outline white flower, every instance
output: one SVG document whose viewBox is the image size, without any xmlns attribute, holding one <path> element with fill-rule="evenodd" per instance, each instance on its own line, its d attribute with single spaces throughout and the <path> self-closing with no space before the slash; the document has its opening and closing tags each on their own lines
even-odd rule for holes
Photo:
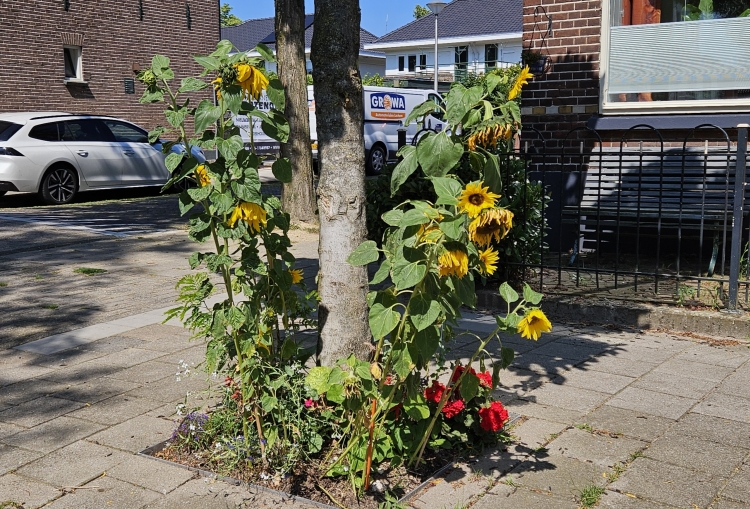
<svg viewBox="0 0 750 509">
<path fill-rule="evenodd" d="M 191 431 L 195 431 L 196 428 L 194 424 L 191 424 L 189 427 L 189 428 Z"/>
<path fill-rule="evenodd" d="M 211 378 L 215 379 L 217 376 L 217 372 L 215 371 L 211 373 Z"/>
<path fill-rule="evenodd" d="M 218 442 L 214 445 L 215 449 L 220 450 L 222 448 L 222 444 Z"/>
</svg>

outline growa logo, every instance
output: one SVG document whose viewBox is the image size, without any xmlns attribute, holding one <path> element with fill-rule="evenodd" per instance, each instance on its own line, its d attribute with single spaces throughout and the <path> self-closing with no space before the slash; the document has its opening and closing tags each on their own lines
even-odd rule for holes
<svg viewBox="0 0 750 509">
<path fill-rule="evenodd" d="M 406 117 L 406 104 L 404 96 L 398 94 L 386 93 L 373 93 L 370 97 L 371 114 L 373 118 L 388 119 L 402 119 Z"/>
</svg>

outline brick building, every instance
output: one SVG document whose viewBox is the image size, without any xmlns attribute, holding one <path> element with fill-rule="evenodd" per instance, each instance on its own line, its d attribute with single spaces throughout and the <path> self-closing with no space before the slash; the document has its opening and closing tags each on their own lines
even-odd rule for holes
<svg viewBox="0 0 750 509">
<path fill-rule="evenodd" d="M 0 112 L 50 110 L 110 115 L 124 118 L 148 128 L 164 123 L 163 104 L 146 105 L 138 102 L 144 89 L 135 78 L 135 71 L 149 67 L 153 55 L 158 53 L 169 56 L 178 78 L 199 73 L 201 69 L 191 56 L 213 52 L 220 36 L 218 0 L 48 0 L 31 2 L 27 0 L 3 0 L 0 4 L 0 22 L 2 37 L 0 62 L 6 74 L 0 82 Z M 212 92 L 208 89 L 197 96 L 210 98 Z"/>
</svg>

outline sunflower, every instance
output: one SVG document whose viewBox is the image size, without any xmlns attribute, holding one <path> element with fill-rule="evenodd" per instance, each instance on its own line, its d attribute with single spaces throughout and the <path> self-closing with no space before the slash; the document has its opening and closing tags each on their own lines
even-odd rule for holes
<svg viewBox="0 0 750 509">
<path fill-rule="evenodd" d="M 222 77 L 218 77 L 211 82 L 214 86 L 214 89 L 216 93 L 217 99 L 221 100 L 222 94 L 221 96 Z"/>
<path fill-rule="evenodd" d="M 488 191 L 490 187 L 482 187 L 483 182 L 477 182 L 473 183 L 469 183 L 462 192 L 459 199 L 458 207 L 460 211 L 465 212 L 472 218 L 476 217 L 485 209 L 494 207 L 496 198 L 497 200 L 501 196 Z"/>
<path fill-rule="evenodd" d="M 292 280 L 292 284 L 296 284 L 300 283 L 303 279 L 303 270 L 301 269 L 290 269 L 289 272 L 291 276 Z"/>
<path fill-rule="evenodd" d="M 533 77 L 533 74 L 529 70 L 529 66 L 524 67 L 514 83 L 514 84 L 509 93 L 508 98 L 509 101 L 517 97 L 521 91 L 523 85 L 527 84 L 529 79 Z"/>
<path fill-rule="evenodd" d="M 266 224 L 266 211 L 259 204 L 245 202 L 241 202 L 234 210 L 228 222 L 229 227 L 234 227 L 238 220 L 242 220 L 247 223 L 251 232 L 260 232 L 260 225 L 265 226 Z"/>
<path fill-rule="evenodd" d="M 195 170 L 195 174 L 196 180 L 201 187 L 211 184 L 211 180 L 206 169 L 205 165 L 200 164 Z"/>
<path fill-rule="evenodd" d="M 505 237 L 512 227 L 513 213 L 506 209 L 493 209 L 484 212 L 472 221 L 469 225 L 469 238 L 477 245 L 481 247 L 489 246 L 493 240 L 498 241 Z"/>
<path fill-rule="evenodd" d="M 448 250 L 438 258 L 439 274 L 441 277 L 454 275 L 461 278 L 468 273 L 468 256 L 463 250 Z"/>
<path fill-rule="evenodd" d="M 523 338 L 533 339 L 534 341 L 538 340 L 543 332 L 551 332 L 552 328 L 552 324 L 542 311 L 539 309 L 531 309 L 519 323 L 517 327 L 517 332 L 520 333 Z"/>
<path fill-rule="evenodd" d="M 237 73 L 237 81 L 243 91 L 243 95 L 249 96 L 256 100 L 258 100 L 263 90 L 267 88 L 269 81 L 267 77 L 258 69 L 246 63 L 240 63 L 235 66 Z"/>
<path fill-rule="evenodd" d="M 509 139 L 513 132 L 509 125 L 495 124 L 480 129 L 471 134 L 467 140 L 469 151 L 475 151 L 477 144 L 485 148 L 497 147 L 497 142 L 500 138 Z"/>
<path fill-rule="evenodd" d="M 479 257 L 480 265 L 479 269 L 481 274 L 486 275 L 492 275 L 496 271 L 499 258 L 498 252 L 490 247 L 485 250 L 479 253 Z"/>
</svg>

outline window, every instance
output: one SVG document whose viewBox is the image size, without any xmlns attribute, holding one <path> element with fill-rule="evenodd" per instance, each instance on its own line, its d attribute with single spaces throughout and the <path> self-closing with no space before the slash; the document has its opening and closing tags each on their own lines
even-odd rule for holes
<svg viewBox="0 0 750 509">
<path fill-rule="evenodd" d="M 115 141 L 114 137 L 111 132 L 101 120 L 95 119 L 80 119 L 78 120 L 72 120 L 64 122 L 63 132 L 61 137 L 62 141 L 83 142 L 111 142 Z"/>
<path fill-rule="evenodd" d="M 485 44 L 485 72 L 496 67 L 498 58 L 498 44 Z"/>
<path fill-rule="evenodd" d="M 409 72 L 415 72 L 416 70 L 416 55 L 409 55 L 408 58 L 408 68 Z"/>
<path fill-rule="evenodd" d="M 22 126 L 18 124 L 13 123 L 4 121 L 0 121 L 0 141 L 6 141 L 10 139 Z"/>
<path fill-rule="evenodd" d="M 79 46 L 65 46 L 63 49 L 64 56 L 65 78 L 66 81 L 83 81 L 82 68 L 81 62 L 82 58 L 82 48 Z"/>
<path fill-rule="evenodd" d="M 419 68 L 420 70 L 424 70 L 428 67 L 427 66 L 426 60 L 427 62 L 426 56 L 425 54 L 421 54 L 420 56 L 419 54 Z"/>
<path fill-rule="evenodd" d="M 32 128 L 29 133 L 29 137 L 45 141 L 60 141 L 59 130 L 60 122 L 54 122 L 52 123 L 41 124 Z"/>
<path fill-rule="evenodd" d="M 750 46 L 746 35 L 750 32 L 750 0 L 715 0 L 708 2 L 693 0 L 604 0 L 602 38 L 602 110 L 609 112 L 681 112 L 746 111 L 750 103 Z"/>
<path fill-rule="evenodd" d="M 405 64 L 404 66 L 405 61 L 405 57 L 403 56 L 399 56 L 398 58 L 399 66 L 398 70 L 401 72 L 403 72 L 405 68 Z"/>
<path fill-rule="evenodd" d="M 117 142 L 144 143 L 148 143 L 148 136 L 147 132 L 126 123 L 112 120 L 103 120 L 104 124 L 109 128 Z"/>
<path fill-rule="evenodd" d="M 468 56 L 468 46 L 459 46 L 455 48 L 455 60 L 454 58 L 455 66 L 454 75 L 455 79 L 460 79 L 466 76 L 467 72 Z"/>
<path fill-rule="evenodd" d="M 438 106 L 444 106 L 442 98 L 438 95 L 434 94 L 429 94 L 428 99 L 436 104 L 436 107 L 430 115 L 439 120 L 442 120 L 443 116 L 443 110 Z"/>
</svg>

